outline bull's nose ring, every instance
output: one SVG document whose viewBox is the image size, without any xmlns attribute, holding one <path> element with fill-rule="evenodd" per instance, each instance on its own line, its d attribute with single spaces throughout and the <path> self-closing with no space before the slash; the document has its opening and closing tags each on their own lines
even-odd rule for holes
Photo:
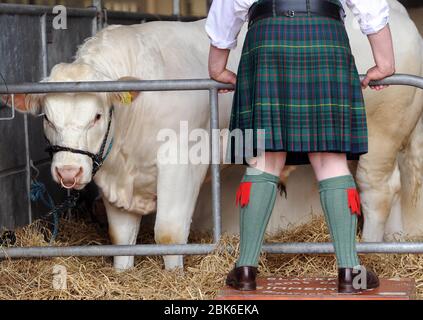
<svg viewBox="0 0 423 320">
<path fill-rule="evenodd" d="M 60 182 L 62 187 L 69 190 L 74 188 L 75 187 L 77 183 L 77 179 L 75 177 L 73 183 L 71 186 L 66 185 L 63 181 L 62 177 L 60 180 Z"/>
</svg>

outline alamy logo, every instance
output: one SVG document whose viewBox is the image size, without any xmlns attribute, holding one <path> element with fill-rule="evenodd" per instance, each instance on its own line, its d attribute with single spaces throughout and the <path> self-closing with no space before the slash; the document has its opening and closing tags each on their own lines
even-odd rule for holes
<svg viewBox="0 0 423 320">
<path fill-rule="evenodd" d="M 252 129 L 242 130 L 237 129 L 230 131 L 227 129 L 214 129 L 211 133 L 207 130 L 196 128 L 189 128 L 188 121 L 181 121 L 179 130 L 171 129 L 161 129 L 157 134 L 156 139 L 160 144 L 157 154 L 157 162 L 163 164 L 193 164 L 197 165 L 202 164 L 230 164 L 228 163 L 242 164 L 245 158 L 253 166 L 254 157 L 258 154 L 264 154 L 265 146 L 265 129 L 256 130 Z M 216 145 L 216 152 L 212 158 L 211 145 Z"/>
<path fill-rule="evenodd" d="M 59 265 L 54 265 L 52 270 L 53 278 L 52 285 L 54 290 L 67 290 L 67 270 L 65 266 Z"/>
<path fill-rule="evenodd" d="M 53 7 L 53 11 L 52 12 L 55 16 L 52 23 L 54 29 L 57 30 L 66 30 L 67 28 L 67 8 L 62 5 L 58 5 Z"/>
<path fill-rule="evenodd" d="M 353 279 L 353 283 L 352 284 L 354 289 L 359 290 L 367 290 L 367 271 L 365 267 L 360 265 L 353 268 L 353 274 L 355 275 Z"/>
</svg>

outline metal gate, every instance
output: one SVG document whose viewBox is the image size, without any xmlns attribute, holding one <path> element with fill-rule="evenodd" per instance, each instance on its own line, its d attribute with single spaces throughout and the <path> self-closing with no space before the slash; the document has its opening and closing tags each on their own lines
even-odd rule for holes
<svg viewBox="0 0 423 320">
<path fill-rule="evenodd" d="M 212 207 L 214 226 L 214 244 L 159 245 L 104 245 L 61 247 L 4 248 L 0 251 L 0 258 L 17 258 L 71 256 L 122 256 L 163 255 L 180 255 L 207 254 L 218 248 L 221 232 L 220 191 L 219 150 L 219 138 L 212 134 L 211 144 L 212 202 Z M 11 93 L 40 93 L 63 92 L 116 92 L 139 91 L 170 91 L 209 90 L 211 121 L 211 130 L 219 130 L 218 97 L 218 89 L 232 87 L 208 79 L 188 80 L 133 81 L 123 82 L 116 81 L 98 82 L 60 83 L 31 83 L 16 85 L 0 86 L 0 94 Z M 277 243 L 263 245 L 263 251 L 270 253 L 298 253 L 310 254 L 333 253 L 334 249 L 332 243 Z M 357 252 L 362 253 L 423 253 L 423 243 L 401 242 L 397 243 L 357 243 Z M 407 85 L 413 86 L 423 89 L 423 78 L 409 75 L 395 75 L 391 77 L 372 84 Z"/>
<path fill-rule="evenodd" d="M 130 24 L 158 20 L 174 20 L 189 21 L 196 20 L 202 17 L 180 17 L 179 0 L 173 0 L 173 15 L 168 16 L 138 13 L 108 11 L 103 8 L 101 0 L 93 0 L 90 8 L 67 8 L 67 30 L 57 30 L 52 27 L 53 13 L 53 7 L 49 6 L 6 4 L 0 3 L 0 83 L 11 83 L 36 82 L 46 77 L 54 65 L 61 62 L 71 62 L 78 46 L 87 38 L 93 35 L 107 24 Z M 0 229 L 11 229 L 28 224 L 48 210 L 43 204 L 30 202 L 30 189 L 31 177 L 35 172 L 39 172 L 37 179 L 49 189 L 55 202 L 61 202 L 66 193 L 55 186 L 50 174 L 50 160 L 43 151 L 46 147 L 42 132 L 42 123 L 41 119 L 17 113 L 11 113 L 10 109 L 3 107 L 0 111 L 0 135 L 2 139 L 0 146 Z"/>
<path fill-rule="evenodd" d="M 32 82 L 38 81 L 47 76 L 51 68 L 57 63 L 71 61 L 78 45 L 85 39 L 93 35 L 97 29 L 97 10 L 93 8 L 87 9 L 67 9 L 67 31 L 52 29 L 52 7 L 44 6 L 32 6 L 8 4 L 0 4 L 0 30 L 2 30 L 0 38 L 0 73 L 4 79 L 0 79 L 0 83 Z M 50 176 L 49 160 L 43 151 L 45 147 L 42 131 L 42 123 L 41 119 L 17 113 L 11 114 L 9 108 L 1 108 L 0 117 L 10 121 L 1 121 L 0 132 L 2 139 L 0 146 L 1 157 L 0 162 L 0 228 L 12 229 L 30 223 L 48 209 L 39 204 L 30 202 L 30 188 L 31 172 L 39 172 L 38 179 L 53 191 L 52 196 L 57 201 L 61 201 L 65 193 L 54 186 Z"/>
</svg>

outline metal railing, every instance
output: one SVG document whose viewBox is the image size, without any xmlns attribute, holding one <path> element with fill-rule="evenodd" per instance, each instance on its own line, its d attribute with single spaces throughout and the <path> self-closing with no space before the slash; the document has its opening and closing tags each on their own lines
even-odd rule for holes
<svg viewBox="0 0 423 320">
<path fill-rule="evenodd" d="M 199 255 L 211 253 L 218 247 L 221 236 L 220 168 L 219 161 L 215 161 L 219 151 L 219 138 L 211 134 L 211 160 L 212 188 L 213 244 L 149 245 L 103 245 L 52 247 L 0 248 L 0 258 L 22 258 L 72 256 L 122 256 L 163 255 Z M 87 82 L 45 83 L 31 83 L 11 85 L 0 85 L 0 94 L 35 93 L 70 92 L 113 92 L 136 91 L 174 91 L 205 90 L 209 91 L 210 107 L 210 130 L 219 130 L 218 89 L 232 89 L 231 85 L 222 84 L 209 79 L 189 80 L 126 81 Z M 311 254 L 320 254 L 333 253 L 334 249 L 332 243 L 275 243 L 263 245 L 263 251 L 268 253 Z M 418 242 L 400 242 L 396 243 L 357 243 L 357 249 L 359 253 L 423 253 L 423 243 Z M 417 87 L 423 90 L 423 77 L 401 74 L 397 74 L 382 81 L 372 82 L 372 85 L 382 84 L 391 85 L 405 85 Z"/>
<path fill-rule="evenodd" d="M 30 59 L 31 63 L 39 61 L 40 70 L 30 75 L 40 79 L 47 77 L 50 65 L 57 57 L 57 46 L 53 43 L 63 36 L 52 27 L 52 21 L 55 17 L 54 6 L 0 3 L 0 23 L 4 17 L 10 23 L 1 27 L 9 29 L 2 33 L 8 35 L 21 32 L 22 24 L 28 24 L 27 18 L 34 23 L 31 34 L 25 33 L 18 38 L 18 47 L 22 47 L 23 42 L 33 42 L 34 37 L 40 39 L 40 46 L 31 53 L 23 59 Z M 69 26 L 70 32 L 66 35 L 73 34 L 62 43 L 71 43 L 71 47 L 76 47 L 77 43 L 73 43 L 81 34 L 91 33 L 92 36 L 109 24 L 130 24 L 154 21 L 194 21 L 205 17 L 181 15 L 180 0 L 173 0 L 173 6 L 172 13 L 168 15 L 160 14 L 151 14 L 139 12 L 108 11 L 102 0 L 92 0 L 90 6 L 86 8 L 74 8 L 66 6 L 66 15 L 70 20 Z M 26 164 L 22 166 L 0 170 L 0 178 L 11 174 L 16 175 L 25 172 L 27 177 L 27 217 L 25 221 L 31 223 L 38 210 L 33 211 L 29 195 L 30 191 L 31 176 L 30 161 L 31 156 L 30 147 L 30 133 L 35 128 L 28 128 L 28 116 L 24 114 L 24 131 Z M 11 111 L 2 113 L 0 121 L 4 120 L 9 121 L 15 119 L 16 114 L 13 107 Z M 15 52 L 14 43 L 10 43 L 10 48 L 4 44 L 2 52 Z M 14 62 L 11 58 L 3 57 L 4 66 Z M 46 163 L 47 159 L 37 160 L 37 164 Z M 18 221 L 23 216 L 9 220 Z M 61 57 L 59 61 L 65 61 L 66 58 Z M 5 217 L 0 217 L 0 221 L 4 221 Z M 7 81 L 0 77 L 0 82 Z M 11 70 L 8 65 L 5 70 Z M 19 71 L 20 66 L 15 69 Z M 54 60 L 50 61 L 51 56 Z"/>
<path fill-rule="evenodd" d="M 109 19 L 111 20 L 128 21 L 136 23 L 155 21 L 181 21 L 186 22 L 195 21 L 204 18 L 203 16 L 180 15 L 180 9 L 179 0 L 174 0 L 172 14 L 168 15 L 160 14 L 154 14 L 137 12 L 115 11 L 109 11 L 102 6 L 102 0 L 92 0 L 92 6 L 87 8 L 67 8 L 66 13 L 68 17 L 73 17 L 92 18 L 92 33 L 94 34 L 103 28 Z M 25 15 L 45 17 L 49 15 L 53 15 L 53 6 L 39 5 L 30 5 L 14 4 L 0 3 L 0 13 L 4 14 Z"/>
</svg>

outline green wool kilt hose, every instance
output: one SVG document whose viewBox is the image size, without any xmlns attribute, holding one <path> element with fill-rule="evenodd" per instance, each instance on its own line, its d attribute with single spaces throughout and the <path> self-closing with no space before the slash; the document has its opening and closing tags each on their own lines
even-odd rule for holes
<svg viewBox="0 0 423 320">
<path fill-rule="evenodd" d="M 288 152 L 286 165 L 309 164 L 307 152 L 329 152 L 346 153 L 349 160 L 358 160 L 360 155 L 368 152 L 368 137 L 366 115 L 361 85 L 354 58 L 352 54 L 347 33 L 343 22 L 327 17 L 313 16 L 278 17 L 264 18 L 251 26 L 246 36 L 237 75 L 237 81 L 230 123 L 231 139 L 227 160 L 233 163 L 242 163 L 247 164 L 247 160 L 263 151 L 278 152 Z M 231 133 L 235 131 L 243 137 L 242 143 Z"/>
</svg>

